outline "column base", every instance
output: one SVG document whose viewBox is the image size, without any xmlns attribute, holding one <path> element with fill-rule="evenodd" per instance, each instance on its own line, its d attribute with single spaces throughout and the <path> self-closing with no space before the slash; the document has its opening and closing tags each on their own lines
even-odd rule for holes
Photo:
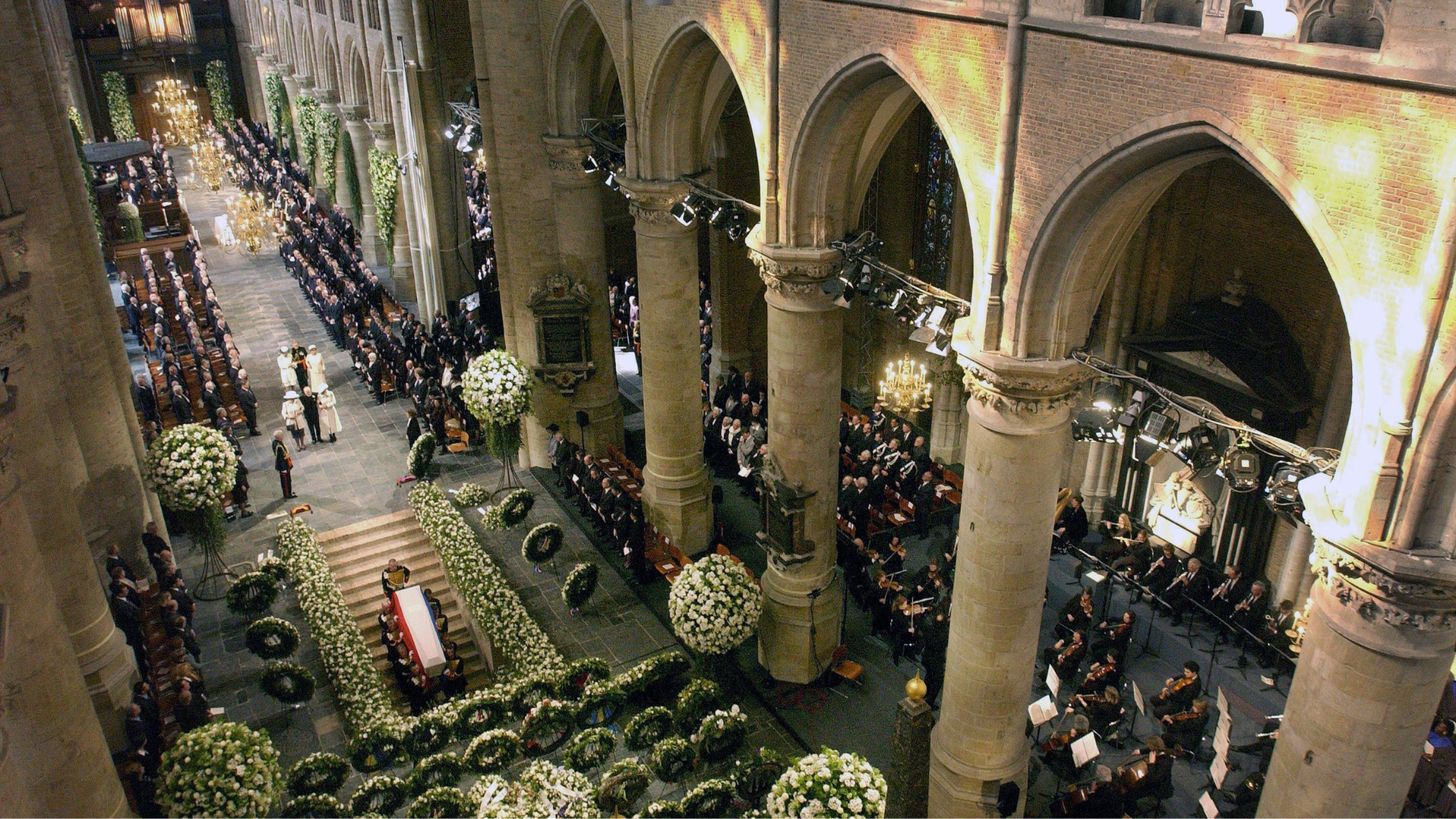
<svg viewBox="0 0 1456 819">
<path fill-rule="evenodd" d="M 944 747 L 946 742 L 953 742 L 954 738 L 947 738 L 942 724 L 932 731 L 929 779 L 929 817 L 999 817 L 1005 815 L 1021 815 L 1024 810 L 1027 780 L 1028 745 L 1014 768 L 993 776 L 985 771 L 974 771 L 960 766 Z M 1018 788 L 1018 801 L 1011 812 L 1005 813 L 998 808 L 1002 787 L 1007 783 L 1015 783 Z"/>
<path fill-rule="evenodd" d="M 816 578 L 808 579 L 788 575 L 770 565 L 763 575 L 762 585 L 765 597 L 759 628 L 759 662 L 775 680 L 805 685 L 815 680 L 829 667 L 835 649 L 841 644 L 844 588 L 839 576 L 833 571 Z M 821 590 L 816 598 L 809 595 L 817 590 Z"/>
<path fill-rule="evenodd" d="M 712 518 L 712 510 L 710 501 L 711 481 L 705 468 L 699 465 L 695 474 L 684 477 L 663 478 L 652 472 L 649 457 L 649 466 L 644 470 L 643 505 L 649 523 L 668 535 L 685 554 L 692 556 L 707 548 Z"/>
<path fill-rule="evenodd" d="M 402 255 L 396 247 L 395 252 L 395 261 L 391 267 L 392 280 L 396 296 L 401 303 L 408 302 L 412 304 L 417 303 L 413 267 L 408 260 L 409 253 L 407 248 Z M 399 261 L 403 255 L 404 261 Z M 421 317 L 422 322 L 427 319 Z"/>
<path fill-rule="evenodd" d="M 90 699 L 110 751 L 114 753 L 129 747 L 124 731 L 124 723 L 132 697 L 132 687 L 140 678 L 131 649 L 120 631 L 113 628 L 103 644 L 88 652 L 89 657 L 81 657 L 83 676 Z"/>
</svg>

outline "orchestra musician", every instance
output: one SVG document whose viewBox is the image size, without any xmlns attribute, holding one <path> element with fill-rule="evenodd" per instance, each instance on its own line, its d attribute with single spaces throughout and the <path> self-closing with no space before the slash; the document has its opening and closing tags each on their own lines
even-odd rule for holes
<svg viewBox="0 0 1456 819">
<path fill-rule="evenodd" d="M 1087 718 L 1092 730 L 1105 737 L 1113 725 L 1121 719 L 1123 711 L 1118 690 L 1114 685 L 1108 685 L 1099 692 L 1079 693 L 1073 696 L 1067 707 L 1069 711 L 1080 710 Z"/>
<path fill-rule="evenodd" d="M 1224 574 L 1224 580 L 1215 587 L 1209 596 L 1208 608 L 1221 618 L 1228 619 L 1236 605 L 1246 596 L 1248 585 L 1242 572 L 1234 565 L 1225 565 Z"/>
<path fill-rule="evenodd" d="M 1160 692 L 1152 700 L 1154 715 L 1159 718 L 1168 714 L 1186 710 L 1191 707 L 1192 703 L 1202 693 L 1199 664 L 1191 660 L 1184 664 L 1182 674 L 1175 678 L 1169 678 Z"/>
<path fill-rule="evenodd" d="M 1114 772 L 1113 782 L 1119 786 L 1123 796 L 1125 815 L 1136 815 L 1140 814 L 1136 803 L 1145 798 L 1165 799 L 1173 795 L 1172 774 L 1173 757 L 1169 754 L 1161 737 L 1153 736 L 1146 741 L 1144 748 L 1135 753 L 1135 758 L 1124 763 Z"/>
<path fill-rule="evenodd" d="M 1264 643 L 1268 648 L 1261 660 L 1265 666 L 1274 666 L 1281 659 L 1276 652 L 1286 652 L 1291 644 L 1289 632 L 1293 630 L 1297 618 L 1292 601 L 1286 599 L 1280 602 L 1276 611 L 1266 616 L 1264 626 L 1260 635 Z"/>
<path fill-rule="evenodd" d="M 1194 753 L 1202 740 L 1202 734 L 1208 720 L 1208 701 L 1204 698 L 1194 699 L 1189 709 L 1164 715 L 1160 719 L 1164 732 L 1162 736 L 1164 743 L 1179 752 Z"/>
<path fill-rule="evenodd" d="M 1209 573 L 1203 570 L 1201 561 L 1197 558 L 1189 558 L 1185 571 L 1174 578 L 1160 596 L 1163 602 L 1174 610 L 1173 626 L 1179 626 L 1190 601 L 1202 604 L 1206 602 L 1211 589 Z"/>
<path fill-rule="evenodd" d="M 1092 643 L 1092 653 L 1099 656 L 1111 653 L 1115 654 L 1119 659 L 1124 656 L 1130 643 L 1135 625 L 1135 613 L 1131 610 L 1127 610 L 1117 622 L 1102 621 L 1095 629 L 1100 636 Z"/>
<path fill-rule="evenodd" d="M 1165 589 L 1170 582 L 1176 577 L 1181 569 L 1181 565 L 1171 544 L 1164 543 L 1161 549 L 1161 553 L 1141 576 L 1141 584 L 1151 590 Z M 1134 603 L 1141 599 L 1141 592 L 1134 594 Z"/>
<path fill-rule="evenodd" d="M 1070 637 L 1059 640 L 1052 646 L 1044 649 L 1042 657 L 1044 665 L 1055 669 L 1059 680 L 1069 680 L 1076 673 L 1087 650 L 1082 631 L 1073 631 Z"/>
<path fill-rule="evenodd" d="M 1094 606 L 1091 590 L 1084 588 L 1079 596 L 1073 598 L 1066 603 L 1060 613 L 1054 630 L 1057 635 L 1064 638 L 1070 635 L 1074 631 L 1086 631 L 1092 620 Z"/>
<path fill-rule="evenodd" d="M 1087 674 L 1077 689 L 1077 694 L 1089 694 L 1110 686 L 1116 687 L 1120 681 L 1121 673 L 1116 654 L 1111 651 L 1101 655 L 1102 659 L 1092 663 Z"/>
<path fill-rule="evenodd" d="M 1090 721 L 1085 715 L 1073 713 L 1071 717 L 1071 727 L 1060 730 L 1053 731 L 1050 737 L 1040 745 L 1044 765 L 1055 773 L 1060 779 L 1069 780 L 1076 778 L 1076 767 L 1071 746 L 1076 740 L 1086 735 L 1090 730 Z"/>
</svg>

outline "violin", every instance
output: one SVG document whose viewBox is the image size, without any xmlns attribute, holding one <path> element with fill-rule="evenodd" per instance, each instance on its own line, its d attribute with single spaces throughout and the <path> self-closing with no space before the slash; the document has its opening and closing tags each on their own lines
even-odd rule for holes
<svg viewBox="0 0 1456 819">
<path fill-rule="evenodd" d="M 1116 666 L 1112 663 L 1103 663 L 1089 671 L 1083 683 L 1084 688 L 1101 684 L 1116 673 Z"/>
<path fill-rule="evenodd" d="M 1061 731 L 1053 732 L 1051 735 L 1041 746 L 1042 751 L 1047 752 L 1053 752 L 1061 750 L 1072 744 L 1080 735 L 1079 731 L 1074 728 Z"/>
<path fill-rule="evenodd" d="M 1104 788 L 1113 787 L 1110 783 L 1105 783 L 1100 781 L 1074 787 L 1052 804 L 1050 811 L 1051 816 L 1061 818 L 1075 815 L 1078 808 L 1090 801 Z"/>
<path fill-rule="evenodd" d="M 1071 642 L 1063 651 L 1059 653 L 1057 661 L 1059 665 L 1064 663 L 1077 651 L 1081 650 L 1085 645 L 1080 642 Z"/>
<path fill-rule="evenodd" d="M 1176 695 L 1197 681 L 1196 677 L 1181 676 L 1176 680 L 1172 681 L 1162 689 L 1157 698 L 1161 701 L 1165 701 L 1171 697 Z"/>
</svg>

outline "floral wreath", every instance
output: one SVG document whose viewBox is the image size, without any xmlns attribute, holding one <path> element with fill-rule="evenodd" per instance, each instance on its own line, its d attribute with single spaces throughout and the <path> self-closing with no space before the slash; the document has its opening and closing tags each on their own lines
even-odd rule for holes
<svg viewBox="0 0 1456 819">
<path fill-rule="evenodd" d="M 674 710 L 674 720 L 678 732 L 684 735 L 692 733 L 699 725 L 704 717 L 724 704 L 724 699 L 720 686 L 711 680 L 698 677 L 691 680 L 677 695 Z"/>
<path fill-rule="evenodd" d="M 408 785 L 403 779 L 390 775 L 382 775 L 369 778 L 353 792 L 350 802 L 350 808 L 357 816 L 369 813 L 388 815 L 398 811 L 404 804 L 408 795 Z"/>
<path fill-rule="evenodd" d="M 544 700 L 559 698 L 566 689 L 561 671 L 545 671 L 527 677 L 517 682 L 509 692 L 513 713 L 523 717 Z"/>
<path fill-rule="evenodd" d="M 336 754 L 325 752 L 315 752 L 298 761 L 290 770 L 287 777 L 287 791 L 294 796 L 301 796 L 313 794 L 333 794 L 343 785 L 349 774 L 349 766 L 346 760 Z"/>
<path fill-rule="evenodd" d="M 403 747 L 409 756 L 418 759 L 422 759 L 443 750 L 454 738 L 454 727 L 448 719 L 449 714 L 439 714 L 432 711 L 415 720 L 404 732 Z"/>
<path fill-rule="evenodd" d="M 529 816 L 584 816 L 589 814 L 594 804 L 594 790 L 590 781 L 581 773 L 538 759 L 529 765 L 516 780 L 512 789 L 515 814 Z"/>
<path fill-rule="evenodd" d="M 874 817 L 885 817 L 887 788 L 883 775 L 862 757 L 852 753 L 842 753 L 826 748 L 818 754 L 807 755 L 784 771 L 769 791 L 767 802 L 768 813 L 776 817 L 810 817 L 821 814 Z"/>
<path fill-rule="evenodd" d="M 648 804 L 639 815 L 645 819 L 668 819 L 685 816 L 681 802 L 674 800 L 657 800 Z"/>
<path fill-rule="evenodd" d="M 735 704 L 728 710 L 717 710 L 703 717 L 697 729 L 690 738 L 700 756 L 707 762 L 717 762 L 728 758 L 734 754 L 742 744 L 748 733 L 748 723 L 747 716 L 741 712 L 739 706 Z"/>
<path fill-rule="evenodd" d="M 596 803 L 603 812 L 609 815 L 625 815 L 630 813 L 632 807 L 643 794 L 652 782 L 652 772 L 635 757 L 628 757 L 613 763 L 602 776 L 596 792 Z"/>
<path fill-rule="evenodd" d="M 292 654 L 297 648 L 300 638 L 298 630 L 292 623 L 277 617 L 266 617 L 255 621 L 248 626 L 245 635 L 245 645 L 250 652 L 264 660 L 282 659 Z"/>
<path fill-rule="evenodd" d="M 526 745 L 527 756 L 538 756 L 553 751 L 564 743 L 575 726 L 576 707 L 563 701 L 554 699 L 544 699 L 528 712 L 521 724 L 521 736 Z"/>
<path fill-rule="evenodd" d="M 482 524 L 489 530 L 503 530 L 513 528 L 523 522 L 534 505 L 535 495 L 528 489 L 516 489 L 507 494 L 500 503 L 488 507 L 482 517 Z"/>
<path fill-rule="evenodd" d="M 347 817 L 353 815 L 340 800 L 331 794 L 321 793 L 310 793 L 301 795 L 288 801 L 284 806 L 281 813 L 281 817 L 292 817 L 301 819 L 305 817 Z"/>
<path fill-rule="evenodd" d="M 370 773 L 388 767 L 396 760 L 404 756 L 403 740 L 395 731 L 388 729 L 377 729 L 357 732 L 349 745 L 349 759 L 355 769 L 364 773 Z"/>
<path fill-rule="evenodd" d="M 761 590 L 743 567 L 726 556 L 710 554 L 685 566 L 673 584 L 669 594 L 669 613 L 674 632 L 688 648 L 705 655 L 721 655 L 733 650 L 756 631 L 763 603 Z"/>
<path fill-rule="evenodd" d="M 523 557 L 530 562 L 537 565 L 551 560 L 560 549 L 564 540 L 564 531 L 559 524 L 552 522 L 542 523 L 531 529 L 523 540 L 521 549 Z"/>
<path fill-rule="evenodd" d="M 616 737 L 610 729 L 602 727 L 585 729 L 571 740 L 562 755 L 562 763 L 569 768 L 584 773 L 605 763 L 610 757 L 616 746 Z"/>
<path fill-rule="evenodd" d="M 313 697 L 316 687 L 316 681 L 311 671 L 304 666 L 295 662 L 279 660 L 268 662 L 260 680 L 261 689 L 267 694 L 285 704 L 291 705 L 306 702 Z"/>
<path fill-rule="evenodd" d="M 742 800 L 756 806 L 761 804 L 763 799 L 789 765 L 789 760 L 780 753 L 772 749 L 760 747 L 754 754 L 736 762 L 731 775 L 738 795 Z"/>
<path fill-rule="evenodd" d="M 482 774 L 495 773 L 504 769 L 521 756 L 523 747 L 520 737 L 515 732 L 505 729 L 492 729 L 481 734 L 471 741 L 464 752 L 463 761 L 466 767 L 472 771 Z"/>
<path fill-rule="evenodd" d="M 491 490 L 479 483 L 473 482 L 466 482 L 459 487 L 453 498 L 455 504 L 462 507 L 474 507 L 483 505 L 491 499 Z"/>
<path fill-rule="evenodd" d="M 593 684 L 604 682 L 610 678 L 611 674 L 609 663 L 601 657 L 589 656 L 569 662 L 563 675 L 567 686 L 566 692 L 580 694 Z"/>
<path fill-rule="evenodd" d="M 595 563 L 579 563 L 567 574 L 561 589 L 561 596 L 564 604 L 573 612 L 578 611 L 590 598 L 596 589 L 599 578 L 599 569 Z"/>
<path fill-rule="evenodd" d="M 578 723 L 584 726 L 609 722 L 612 718 L 626 703 L 626 696 L 615 680 L 599 680 L 588 685 L 581 695 L 579 708 Z"/>
<path fill-rule="evenodd" d="M 506 699 L 493 693 L 480 692 L 460 705 L 456 713 L 455 732 L 457 739 L 464 740 L 503 724 L 511 714 L 510 705 Z"/>
<path fill-rule="evenodd" d="M 673 735 L 658 742 L 649 755 L 648 764 L 657 778 L 668 783 L 677 782 L 691 770 L 695 761 L 695 756 L 692 746 L 684 739 Z"/>
<path fill-rule="evenodd" d="M 421 794 L 440 787 L 453 787 L 464 773 L 464 767 L 458 754 L 444 752 L 425 757 L 417 763 L 407 780 L 408 787 L 413 793 Z"/>
<path fill-rule="evenodd" d="M 686 655 L 678 651 L 673 651 L 650 657 L 616 678 L 629 697 L 637 698 L 644 697 L 658 688 L 671 685 L 677 678 L 691 667 L 691 663 Z"/>
<path fill-rule="evenodd" d="M 624 745 L 631 750 L 645 750 L 655 745 L 670 735 L 673 729 L 672 713 L 667 708 L 660 706 L 651 706 L 633 716 L 624 727 Z"/>
<path fill-rule="evenodd" d="M 464 793 L 452 786 L 437 786 L 426 790 L 410 804 L 407 816 L 425 819 L 431 817 L 457 817 L 474 815 L 474 807 Z"/>
<path fill-rule="evenodd" d="M 288 570 L 287 565 L 284 560 L 277 556 L 267 556 L 256 566 L 258 571 L 271 577 L 280 583 L 288 579 Z"/>
<path fill-rule="evenodd" d="M 730 816 L 733 803 L 736 794 L 732 782 L 723 778 L 714 778 L 701 781 L 682 798 L 681 805 L 684 816 L 709 818 Z"/>
<path fill-rule="evenodd" d="M 262 572 L 255 571 L 243 575 L 236 580 L 226 593 L 226 604 L 229 611 L 247 617 L 255 616 L 266 612 L 275 601 L 278 593 L 278 583 L 273 577 Z"/>
<path fill-rule="evenodd" d="M 283 790 L 283 777 L 278 754 L 267 734 L 236 722 L 218 721 L 184 732 L 161 757 L 156 799 L 169 815 L 239 817 L 267 815 Z"/>
<path fill-rule="evenodd" d="M 408 454 L 407 465 L 408 472 L 419 480 L 428 480 L 437 442 L 436 437 L 433 432 L 425 431 L 415 441 Z"/>
</svg>

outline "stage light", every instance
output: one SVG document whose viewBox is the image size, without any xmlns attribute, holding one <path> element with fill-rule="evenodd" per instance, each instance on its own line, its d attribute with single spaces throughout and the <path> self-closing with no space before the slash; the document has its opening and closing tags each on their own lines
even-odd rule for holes
<svg viewBox="0 0 1456 819">
<path fill-rule="evenodd" d="M 1153 465 L 1161 458 L 1165 445 L 1177 431 L 1178 423 L 1166 414 L 1156 409 L 1150 409 L 1143 417 L 1138 433 L 1132 442 L 1131 456 L 1133 460 L 1148 465 Z"/>
<path fill-rule="evenodd" d="M 917 329 L 911 333 L 909 340 L 913 342 L 934 344 L 935 340 L 942 334 L 947 323 L 948 308 L 943 304 L 933 303 L 926 307 L 916 319 Z"/>
<path fill-rule="evenodd" d="M 731 202 L 722 202 L 715 206 L 709 217 L 709 222 L 713 227 L 721 229 L 726 229 L 729 225 L 737 209 Z"/>
<path fill-rule="evenodd" d="M 583 158 L 581 163 L 584 173 L 591 174 L 601 169 L 604 166 L 594 153 L 589 153 Z"/>
<path fill-rule="evenodd" d="M 616 171 L 609 171 L 606 175 L 604 183 L 608 188 L 614 191 L 620 191 L 620 185 L 618 181 Z"/>
<path fill-rule="evenodd" d="M 472 124 L 467 124 L 462 131 L 456 143 L 456 147 L 459 152 L 467 154 L 472 153 L 480 145 L 480 134 L 477 128 Z"/>
<path fill-rule="evenodd" d="M 727 234 L 729 239 L 736 242 L 744 239 L 751 228 L 751 224 L 744 212 L 736 210 L 727 228 Z"/>
<path fill-rule="evenodd" d="M 1219 468 L 1219 473 L 1228 483 L 1233 491 L 1240 492 L 1253 491 L 1259 487 L 1262 464 L 1258 453 L 1253 450 L 1245 439 L 1235 444 L 1228 449 Z"/>
<path fill-rule="evenodd" d="M 448 142 L 454 141 L 460 133 L 461 120 L 455 119 L 450 122 L 445 128 L 443 133 L 444 139 Z"/>
<path fill-rule="evenodd" d="M 697 216 L 696 212 L 686 201 L 675 203 L 671 209 L 671 214 L 675 220 L 685 227 L 690 227 L 695 223 Z"/>
<path fill-rule="evenodd" d="M 1139 389 L 1134 392 L 1131 399 L 1117 418 L 1117 422 L 1120 426 L 1129 428 L 1135 426 L 1138 422 L 1149 397 L 1149 392 Z"/>
<path fill-rule="evenodd" d="M 1101 379 L 1094 384 L 1092 403 L 1092 407 L 1112 413 L 1120 413 L 1122 408 L 1123 390 L 1121 383 L 1114 379 Z"/>
<path fill-rule="evenodd" d="M 1174 455 L 1192 467 L 1195 472 L 1203 472 L 1217 465 L 1220 460 L 1217 435 L 1213 429 L 1206 425 L 1201 424 L 1178 436 L 1172 447 Z"/>
<path fill-rule="evenodd" d="M 948 356 L 953 336 L 950 332 L 942 330 L 937 333 L 936 338 L 925 348 L 929 352 L 942 357 Z"/>
<path fill-rule="evenodd" d="M 1298 523 L 1302 518 L 1304 505 L 1299 489 L 1299 482 L 1317 472 L 1311 464 L 1288 461 L 1284 461 L 1277 464 L 1273 469 L 1265 487 L 1265 501 L 1273 511 L 1292 523 Z"/>
</svg>

